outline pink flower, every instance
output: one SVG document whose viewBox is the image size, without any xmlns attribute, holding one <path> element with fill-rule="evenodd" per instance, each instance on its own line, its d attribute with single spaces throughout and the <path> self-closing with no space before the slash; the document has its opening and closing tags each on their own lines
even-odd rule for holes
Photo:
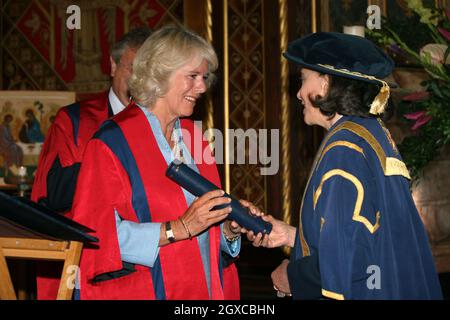
<svg viewBox="0 0 450 320">
<path fill-rule="evenodd" d="M 440 65 L 444 64 L 444 59 L 445 53 L 447 49 L 447 45 L 432 43 L 434 44 L 428 44 L 423 47 L 420 51 L 420 55 L 423 59 L 424 58 L 429 55 L 430 59 L 430 63 L 434 65 Z M 449 55 L 445 64 L 450 64 L 450 55 Z"/>
<path fill-rule="evenodd" d="M 438 31 L 448 40 L 446 41 L 450 41 L 450 32 L 442 28 L 438 28 Z"/>
<path fill-rule="evenodd" d="M 415 122 L 411 129 L 415 131 L 427 123 L 432 119 L 432 116 L 426 114 L 426 111 L 417 111 L 419 112 L 415 112 L 407 114 L 404 115 L 405 118 L 411 120 L 415 120 Z"/>
<path fill-rule="evenodd" d="M 416 92 L 406 96 L 402 98 L 402 100 L 407 101 L 413 102 L 416 101 L 423 100 L 429 97 L 429 92 L 425 91 L 420 91 L 422 92 Z"/>
</svg>

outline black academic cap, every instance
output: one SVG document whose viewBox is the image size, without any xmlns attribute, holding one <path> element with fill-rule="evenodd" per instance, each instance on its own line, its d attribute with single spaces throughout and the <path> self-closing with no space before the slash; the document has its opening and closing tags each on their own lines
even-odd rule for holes
<svg viewBox="0 0 450 320">
<path fill-rule="evenodd" d="M 288 45 L 288 50 L 283 53 L 284 57 L 293 62 L 308 69 L 327 74 L 364 81 L 382 86 L 380 91 L 381 95 L 374 100 L 374 108 L 371 108 L 371 113 L 375 114 L 382 113 L 388 97 L 389 97 L 389 86 L 383 79 L 390 75 L 395 66 L 393 61 L 384 51 L 369 40 L 359 36 L 333 32 L 318 32 L 306 36 L 293 41 Z"/>
<path fill-rule="evenodd" d="M 392 71 L 395 65 L 393 61 L 384 51 L 369 40 L 359 36 L 333 32 L 321 32 L 314 33 L 293 41 L 288 46 L 288 50 L 284 53 L 284 57 L 293 62 L 306 68 L 322 73 L 335 75 L 374 83 L 380 85 L 379 81 L 371 78 L 381 79 L 386 78 Z"/>
</svg>

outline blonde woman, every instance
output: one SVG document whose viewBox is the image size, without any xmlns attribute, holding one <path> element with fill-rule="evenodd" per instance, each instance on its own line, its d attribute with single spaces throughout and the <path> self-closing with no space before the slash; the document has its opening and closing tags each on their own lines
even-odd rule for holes
<svg viewBox="0 0 450 320">
<path fill-rule="evenodd" d="M 240 250 L 239 227 L 224 221 L 230 213 L 230 207 L 214 210 L 215 206 L 229 203 L 222 190 L 210 192 L 197 199 L 164 176 L 168 164 L 176 158 L 182 158 L 191 168 L 219 186 L 220 181 L 216 166 L 194 156 L 190 146 L 198 145 L 191 140 L 202 135 L 190 120 L 182 119 L 192 114 L 197 101 L 213 81 L 213 73 L 218 64 L 217 57 L 211 45 L 194 33 L 182 28 L 169 26 L 154 32 L 137 52 L 129 85 L 134 100 L 123 112 L 104 124 L 88 145 L 81 170 L 73 207 L 74 219 L 95 230 L 99 241 L 99 248 L 88 248 L 83 251 L 80 269 L 80 299 L 239 299 L 239 285 L 235 265 L 223 265 L 222 252 L 235 258 Z M 208 149 L 207 141 L 202 141 L 201 155 Z"/>
</svg>

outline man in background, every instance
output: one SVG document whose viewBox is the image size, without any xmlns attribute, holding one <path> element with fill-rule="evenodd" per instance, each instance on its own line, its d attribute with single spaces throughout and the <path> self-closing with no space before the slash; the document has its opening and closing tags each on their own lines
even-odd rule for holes
<svg viewBox="0 0 450 320">
<path fill-rule="evenodd" d="M 70 213 L 78 175 L 84 152 L 88 142 L 104 121 L 123 110 L 129 102 L 128 80 L 131 75 L 133 62 L 136 52 L 152 32 L 147 26 L 129 31 L 113 47 L 110 58 L 111 68 L 111 88 L 96 99 L 81 101 L 62 108 L 59 111 L 47 134 L 39 160 L 31 195 L 32 200 L 66 216 L 71 217 Z M 58 268 L 52 263 L 38 263 L 37 270 L 37 299 L 56 299 L 62 267 Z"/>
</svg>

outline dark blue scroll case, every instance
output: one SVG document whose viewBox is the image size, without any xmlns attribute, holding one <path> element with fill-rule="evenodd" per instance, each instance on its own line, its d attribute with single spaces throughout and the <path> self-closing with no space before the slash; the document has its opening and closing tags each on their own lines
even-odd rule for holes
<svg viewBox="0 0 450 320">
<path fill-rule="evenodd" d="M 219 188 L 183 163 L 174 160 L 169 166 L 165 175 L 195 196 L 199 197 L 208 192 L 219 189 Z M 261 217 L 251 215 L 246 207 L 242 206 L 238 200 L 226 193 L 224 196 L 232 199 L 230 205 L 232 210 L 228 217 L 230 220 L 234 220 L 241 226 L 252 231 L 256 234 L 260 233 L 269 234 L 272 229 L 272 224 L 263 220 Z M 216 209 L 220 209 L 229 205 L 224 205 L 213 208 Z"/>
</svg>

